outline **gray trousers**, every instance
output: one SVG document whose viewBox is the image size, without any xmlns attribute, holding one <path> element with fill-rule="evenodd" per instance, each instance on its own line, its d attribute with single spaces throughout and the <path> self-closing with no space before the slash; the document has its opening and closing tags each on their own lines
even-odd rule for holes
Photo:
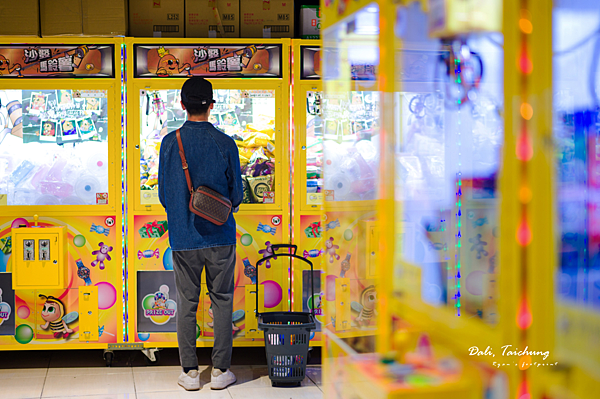
<svg viewBox="0 0 600 399">
<path fill-rule="evenodd" d="M 172 251 L 177 292 L 177 334 L 180 359 L 182 367 L 198 367 L 198 361 L 196 351 L 196 317 L 201 291 L 201 274 L 206 265 L 206 282 L 212 304 L 212 311 L 214 319 L 214 345 L 212 353 L 213 368 L 230 369 L 233 340 L 232 320 L 234 288 L 234 275 L 236 259 L 236 245 L 184 251 Z"/>
</svg>

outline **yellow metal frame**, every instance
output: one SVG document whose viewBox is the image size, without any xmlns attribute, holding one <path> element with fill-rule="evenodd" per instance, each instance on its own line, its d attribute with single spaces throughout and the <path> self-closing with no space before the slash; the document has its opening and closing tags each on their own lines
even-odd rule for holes
<svg viewBox="0 0 600 399">
<path fill-rule="evenodd" d="M 303 245 L 304 237 L 300 219 L 304 215 L 312 215 L 322 217 L 323 204 L 311 205 L 307 203 L 306 176 L 306 126 L 306 92 L 311 91 L 322 91 L 322 83 L 320 79 L 301 80 L 301 61 L 302 57 L 301 46 L 321 47 L 321 40 L 292 40 L 292 63 L 291 68 L 292 72 L 291 81 L 292 100 L 290 109 L 291 123 L 290 169 L 293 174 L 292 215 L 292 226 L 293 230 L 292 243 L 297 245 L 300 253 L 307 248 Z M 292 290 L 293 302 L 293 311 L 302 311 L 303 294 L 302 289 L 302 271 L 311 269 L 302 262 L 292 261 L 293 285 Z M 322 269 L 321 257 L 312 259 L 314 271 Z M 310 341 L 311 346 L 322 346 L 322 337 L 320 341 L 315 339 Z M 321 281 L 322 288 L 325 281 Z"/>
<path fill-rule="evenodd" d="M 128 148 L 128 166 L 127 171 L 129 208 L 128 217 L 129 232 L 127 237 L 130 244 L 134 242 L 135 232 L 133 228 L 135 216 L 148 215 L 167 218 L 161 205 L 142 205 L 140 199 L 139 181 L 140 171 L 139 133 L 140 129 L 140 120 L 139 116 L 140 102 L 139 90 L 147 90 L 180 89 L 186 78 L 134 78 L 133 61 L 133 44 L 162 45 L 224 45 L 247 44 L 252 41 L 258 41 L 262 44 L 282 44 L 282 61 L 281 78 L 264 78 L 210 79 L 214 89 L 243 89 L 276 90 L 276 131 L 275 135 L 276 149 L 275 154 L 277 162 L 275 173 L 276 193 L 275 204 L 242 204 L 235 218 L 240 219 L 244 216 L 282 214 L 281 228 L 290 224 L 289 206 L 289 184 L 287 179 L 290 159 L 289 152 L 290 140 L 287 109 L 289 105 L 289 91 L 286 86 L 290 78 L 290 72 L 288 68 L 290 57 L 290 39 L 204 39 L 200 42 L 196 39 L 161 39 L 127 38 L 127 71 L 128 87 L 127 94 L 128 112 L 127 119 L 129 134 L 127 138 Z M 129 248 L 127 261 L 129 266 L 128 289 L 128 302 L 129 316 L 128 320 L 129 342 L 135 342 L 134 332 L 136 319 L 134 315 L 137 311 L 137 270 L 135 266 L 135 248 Z M 159 347 L 177 347 L 176 333 L 160 333 L 170 338 L 165 342 L 143 342 L 144 347 L 154 348 Z M 264 346 L 261 333 L 260 338 L 243 337 L 239 340 L 234 339 L 233 346 L 238 347 Z M 213 347 L 212 337 L 201 337 L 196 341 L 198 347 Z M 289 242 L 290 236 L 288 229 L 284 229 L 283 242 Z M 201 300 L 198 311 L 205 314 Z"/>
<path fill-rule="evenodd" d="M 92 41 L 96 44 L 114 44 L 114 78 L 74 78 L 52 79 L 2 79 L 2 90 L 21 90 L 25 88 L 33 88 L 43 90 L 70 89 L 107 90 L 107 95 L 109 118 L 108 145 L 108 155 L 109 203 L 105 205 L 36 206 L 2 206 L 2 212 L 4 216 L 28 216 L 39 215 L 41 221 L 60 222 L 61 217 L 70 217 L 74 215 L 89 216 L 98 216 L 115 215 L 116 238 L 115 242 L 117 246 L 115 253 L 121 254 L 122 231 L 121 227 L 123 219 L 121 211 L 122 199 L 120 184 L 121 176 L 121 106 L 120 102 L 121 86 L 121 46 L 124 42 L 122 38 L 55 37 L 49 38 L 15 37 L 3 37 L 1 42 L 15 44 L 25 43 L 30 44 L 84 44 Z M 76 341 L 70 341 L 66 343 L 54 344 L 0 345 L 0 350 L 63 350 L 84 348 L 89 349 L 102 349 L 107 348 L 107 344 L 101 343 L 87 343 Z M 115 287 L 117 291 L 117 302 L 115 306 L 122 306 L 123 291 L 120 285 Z M 116 343 L 124 342 L 123 327 L 118 327 L 117 332 Z M 121 274 L 122 270 L 119 263 L 119 268 L 114 272 Z M 117 325 L 122 326 L 119 320 Z"/>
</svg>

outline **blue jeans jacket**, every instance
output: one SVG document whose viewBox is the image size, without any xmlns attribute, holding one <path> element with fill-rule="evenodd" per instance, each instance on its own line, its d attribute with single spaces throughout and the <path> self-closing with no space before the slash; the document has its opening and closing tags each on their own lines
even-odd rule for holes
<svg viewBox="0 0 600 399">
<path fill-rule="evenodd" d="M 189 210 L 190 195 L 182 165 L 175 130 L 164 137 L 160 149 L 158 181 L 159 199 L 167 213 L 170 245 L 172 250 L 190 250 L 236 244 L 236 223 L 232 212 L 225 224 L 218 226 L 196 215 Z M 183 145 L 194 189 L 200 186 L 206 186 L 229 198 L 235 209 L 242 203 L 243 189 L 238 149 L 234 140 L 217 129 L 210 122 L 194 122 L 186 121 L 180 130 Z"/>
</svg>

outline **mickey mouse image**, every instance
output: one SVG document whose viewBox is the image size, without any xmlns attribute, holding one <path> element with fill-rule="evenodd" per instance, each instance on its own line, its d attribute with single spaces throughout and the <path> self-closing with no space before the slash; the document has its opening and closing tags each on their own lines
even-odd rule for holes
<svg viewBox="0 0 600 399">
<path fill-rule="evenodd" d="M 93 251 L 91 255 L 96 255 L 96 259 L 91 264 L 92 267 L 95 267 L 98 263 L 100 270 L 103 270 L 105 267 L 104 261 L 110 261 L 111 259 L 109 252 L 113 250 L 113 247 L 106 245 L 101 241 L 99 244 L 99 250 Z"/>
</svg>

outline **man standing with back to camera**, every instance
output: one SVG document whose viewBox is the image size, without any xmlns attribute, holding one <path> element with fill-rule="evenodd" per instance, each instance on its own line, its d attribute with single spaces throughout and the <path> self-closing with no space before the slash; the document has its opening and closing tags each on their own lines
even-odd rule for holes
<svg viewBox="0 0 600 399">
<path fill-rule="evenodd" d="M 233 339 L 232 322 L 234 283 L 234 272 L 236 260 L 236 223 L 232 212 L 225 224 L 219 226 L 189 211 L 190 194 L 183 169 L 176 134 L 174 130 L 163 138 L 160 150 L 158 182 L 160 202 L 166 210 L 169 228 L 169 240 L 172 251 L 177 292 L 177 334 L 180 358 L 183 370 L 178 380 L 179 385 L 188 390 L 199 390 L 200 386 L 196 348 L 196 317 L 201 289 L 201 272 L 206 265 L 206 282 L 210 297 L 214 316 L 214 344 L 212 355 L 211 389 L 223 389 L 237 381 L 230 369 Z M 242 201 L 243 191 L 238 149 L 233 139 L 215 128 L 208 120 L 214 102 L 211 82 L 199 77 L 191 77 L 184 83 L 181 92 L 181 106 L 187 113 L 187 120 L 179 130 L 193 187 L 205 186 L 230 199 L 235 213 Z"/>
</svg>

